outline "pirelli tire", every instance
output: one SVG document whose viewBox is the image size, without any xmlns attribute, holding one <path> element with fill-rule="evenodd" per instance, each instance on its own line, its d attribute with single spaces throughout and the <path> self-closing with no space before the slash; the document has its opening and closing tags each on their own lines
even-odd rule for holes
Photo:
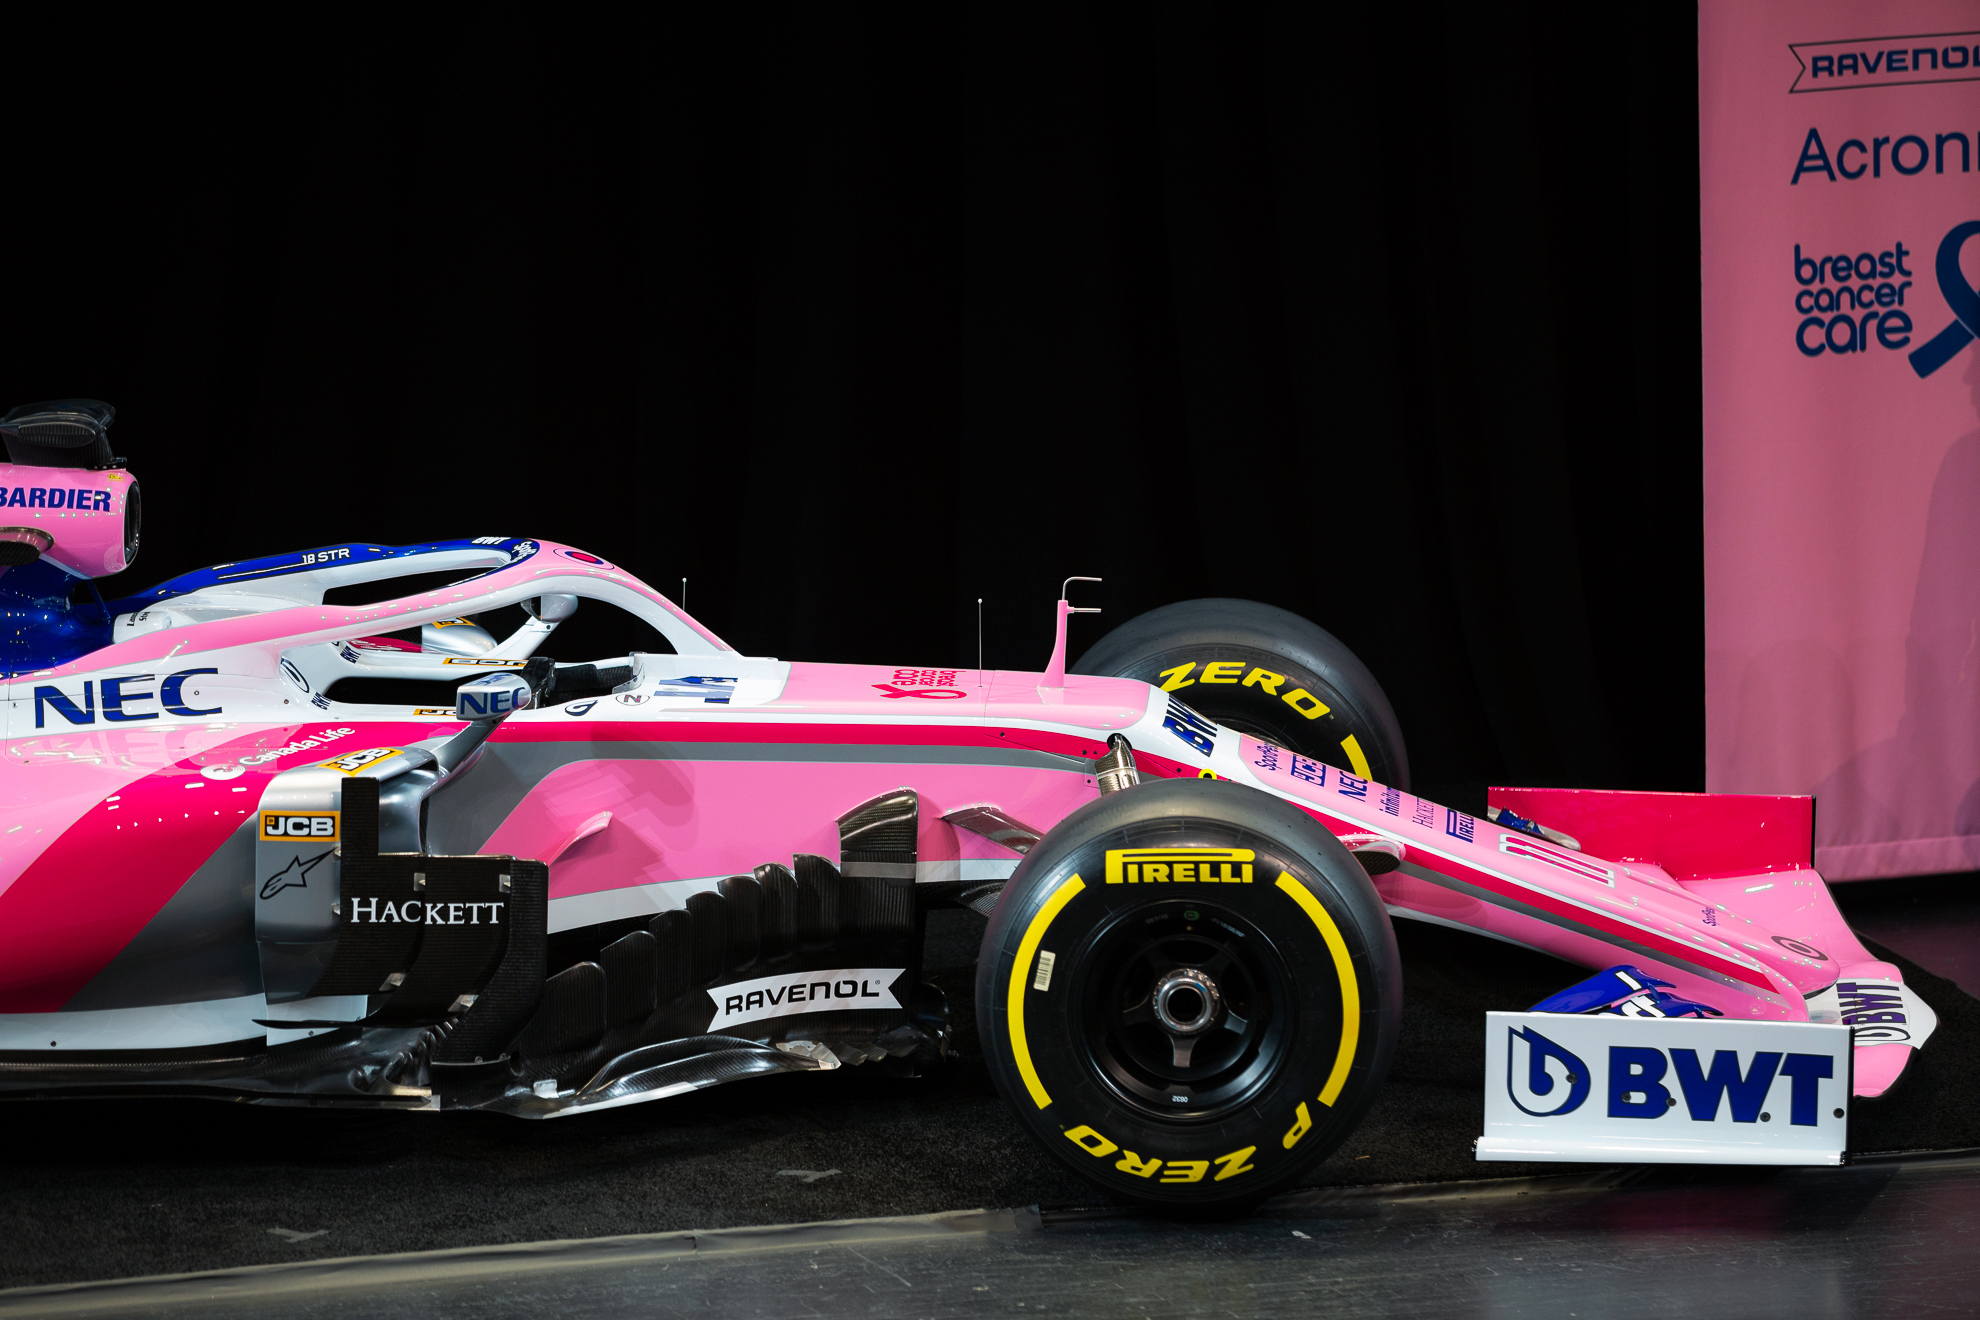
<svg viewBox="0 0 1980 1320">
<path fill-rule="evenodd" d="M 1186 704 L 1219 723 L 1378 782 L 1406 790 L 1409 786 L 1409 766 L 1401 729 L 1386 696 L 1368 669 L 1341 641 L 1305 618 L 1274 606 L 1240 599 L 1209 598 L 1171 604 L 1137 616 L 1103 636 L 1072 668 L 1079 673 L 1138 679 L 1176 694 Z"/>
<path fill-rule="evenodd" d="M 1001 1093 L 1046 1151 L 1088 1180 L 1118 1197 L 1205 1215 L 1235 1213 L 1299 1182 L 1355 1129 L 1386 1074 L 1398 1031 L 1401 987 L 1393 928 L 1365 871 L 1332 835 L 1291 804 L 1230 780 L 1150 780 L 1102 798 L 1069 816 L 1023 859 L 991 916 L 978 965 L 977 1012 L 989 1068 Z"/>
</svg>

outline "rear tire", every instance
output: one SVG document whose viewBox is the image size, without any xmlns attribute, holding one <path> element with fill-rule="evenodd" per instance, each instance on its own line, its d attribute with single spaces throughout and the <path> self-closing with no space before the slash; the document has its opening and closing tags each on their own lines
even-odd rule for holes
<svg viewBox="0 0 1980 1320">
<path fill-rule="evenodd" d="M 1402 734 L 1390 704 L 1373 676 L 1343 643 L 1310 621 L 1278 607 L 1245 600 L 1214 598 L 1171 604 L 1138 616 L 1105 635 L 1073 667 L 1078 673 L 1137 679 L 1177 694 L 1179 700 L 1221 724 L 1380 783 L 1407 790 L 1410 772 Z"/>
<path fill-rule="evenodd" d="M 1358 1123 L 1387 1071 L 1399 1024 L 1401 987 L 1393 931 L 1368 875 L 1334 837 L 1297 808 L 1249 786 L 1215 780 L 1163 780 L 1113 793 L 1074 812 L 1025 857 L 992 914 L 978 964 L 977 1011 L 988 1063 L 1001 1094 L 1051 1155 L 1114 1196 L 1206 1214 L 1234 1213 L 1294 1184 L 1333 1151 Z"/>
</svg>

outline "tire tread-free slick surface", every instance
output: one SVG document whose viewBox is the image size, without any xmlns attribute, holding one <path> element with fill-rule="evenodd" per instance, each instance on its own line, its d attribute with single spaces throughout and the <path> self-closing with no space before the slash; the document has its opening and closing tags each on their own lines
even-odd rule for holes
<svg viewBox="0 0 1980 1320">
<path fill-rule="evenodd" d="M 1399 1028 L 1401 988 L 1394 932 L 1366 873 L 1333 837 L 1296 808 L 1249 787 L 1224 781 L 1172 780 L 1143 783 L 1080 808 L 1027 855 L 1001 897 L 985 935 L 977 972 L 977 1014 L 986 1060 L 1000 1092 L 1048 1153 L 1114 1196 L 1204 1212 L 1239 1209 L 1291 1184 L 1329 1154 L 1356 1126 L 1385 1076 Z M 1184 918 L 1228 948 L 1262 988 L 1248 1014 L 1279 1034 L 1259 1037 L 1258 1065 L 1221 1100 L 1195 1095 L 1172 1111 L 1157 1108 L 1169 1096 L 1135 1096 L 1111 1077 L 1099 1047 L 1121 1006 L 1107 971 L 1144 932 L 1174 928 Z M 1120 849 L 1238 849 L 1251 854 L 1249 883 L 1128 883 L 1107 855 Z"/>
<path fill-rule="evenodd" d="M 1307 619 L 1275 606 L 1233 598 L 1206 598 L 1163 606 L 1135 617 L 1102 637 L 1072 667 L 1078 673 L 1133 678 L 1158 686 L 1216 721 L 1351 772 L 1404 790 L 1410 786 L 1409 765 L 1401 729 L 1389 702 L 1373 675 L 1343 643 Z"/>
</svg>

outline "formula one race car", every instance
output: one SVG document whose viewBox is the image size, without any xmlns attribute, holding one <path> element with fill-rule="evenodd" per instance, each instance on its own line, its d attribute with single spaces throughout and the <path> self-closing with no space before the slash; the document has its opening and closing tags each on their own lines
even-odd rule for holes
<svg viewBox="0 0 1980 1320">
<path fill-rule="evenodd" d="M 1401 991 L 1390 915 L 1458 926 L 1598 968 L 1563 1010 L 1851 1023 L 1856 1095 L 1884 1092 L 1931 1029 L 1932 1012 L 1852 936 L 1812 864 L 1808 799 L 1496 789 L 1486 819 L 1413 797 L 1398 724 L 1370 674 L 1330 634 L 1287 612 L 1238 600 L 1199 600 L 1150 612 L 1111 632 L 1068 673 L 1065 599 L 1043 673 L 796 663 L 742 656 L 622 567 L 549 540 L 494 536 L 396 547 L 353 542 L 211 567 L 109 602 L 91 580 L 126 568 L 138 546 L 139 487 L 107 445 L 108 406 L 68 400 L 0 418 L 11 462 L 0 466 L 0 666 L 6 681 L 0 828 L 0 1095 L 198 1094 L 271 1103 L 489 1110 L 536 1118 L 581 1114 L 771 1072 L 927 1066 L 947 1049 L 945 1005 L 919 974 L 924 913 L 955 904 L 988 916 L 976 986 L 983 1046 L 1003 1094 L 1047 1150 L 1114 1194 L 1202 1210 L 1244 1204 L 1291 1184 L 1346 1137 L 1382 1082 L 1398 1030 Z M 579 607 L 630 613 L 672 649 L 555 661 L 538 653 Z M 513 605 L 523 621 L 503 638 L 471 621 Z"/>
</svg>

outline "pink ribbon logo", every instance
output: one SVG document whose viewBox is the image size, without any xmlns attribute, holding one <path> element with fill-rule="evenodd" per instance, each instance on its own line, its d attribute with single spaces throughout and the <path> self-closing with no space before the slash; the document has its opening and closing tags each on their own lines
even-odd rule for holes
<svg viewBox="0 0 1980 1320">
<path fill-rule="evenodd" d="M 968 695 L 964 690 L 950 688 L 904 689 L 888 683 L 872 684 L 887 698 L 917 698 L 950 699 L 962 698 Z"/>
</svg>

